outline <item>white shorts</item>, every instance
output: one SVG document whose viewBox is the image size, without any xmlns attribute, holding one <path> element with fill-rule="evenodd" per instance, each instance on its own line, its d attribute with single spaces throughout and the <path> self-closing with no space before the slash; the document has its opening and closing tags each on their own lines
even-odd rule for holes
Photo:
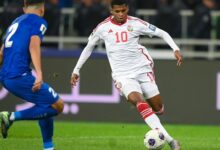
<svg viewBox="0 0 220 150">
<path fill-rule="evenodd" d="M 114 77 L 116 78 L 114 79 L 116 88 L 127 98 L 128 98 L 128 95 L 132 92 L 138 92 L 144 95 L 146 99 L 152 98 L 153 97 L 159 94 L 160 94 L 159 90 L 155 81 L 154 74 L 150 72 L 142 74 L 141 74 L 134 78 L 127 78 L 122 76 L 118 77 Z"/>
</svg>

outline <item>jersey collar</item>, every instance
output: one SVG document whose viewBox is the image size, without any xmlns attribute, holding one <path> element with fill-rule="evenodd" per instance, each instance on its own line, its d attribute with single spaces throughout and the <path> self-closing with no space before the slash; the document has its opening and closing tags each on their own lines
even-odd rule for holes
<svg viewBox="0 0 220 150">
<path fill-rule="evenodd" d="M 113 17 L 115 16 L 110 16 L 110 20 L 112 24 L 119 25 L 120 26 L 126 23 L 127 21 L 128 16 L 126 16 L 126 21 L 123 23 L 118 23 L 113 20 Z"/>
</svg>

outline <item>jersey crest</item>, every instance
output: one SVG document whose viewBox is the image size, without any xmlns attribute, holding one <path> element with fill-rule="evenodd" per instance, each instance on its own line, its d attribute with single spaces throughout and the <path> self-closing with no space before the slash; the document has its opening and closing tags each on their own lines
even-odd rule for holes
<svg viewBox="0 0 220 150">
<path fill-rule="evenodd" d="M 128 31 L 131 32 L 133 31 L 133 27 L 130 25 L 128 25 L 127 28 Z"/>
</svg>

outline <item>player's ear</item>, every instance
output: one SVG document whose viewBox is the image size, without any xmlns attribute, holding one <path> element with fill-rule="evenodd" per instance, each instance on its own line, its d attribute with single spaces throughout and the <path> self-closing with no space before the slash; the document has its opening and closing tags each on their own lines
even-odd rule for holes
<svg viewBox="0 0 220 150">
<path fill-rule="evenodd" d="M 113 15 L 113 10 L 111 6 L 109 6 L 110 13 Z"/>
<path fill-rule="evenodd" d="M 26 13 L 26 9 L 27 9 L 24 5 L 23 10 L 23 12 Z"/>
<path fill-rule="evenodd" d="M 41 9 L 41 15 L 43 18 L 45 11 L 45 6 L 46 5 L 42 4 Z"/>
<path fill-rule="evenodd" d="M 128 14 L 129 10 L 129 6 L 127 6 L 127 10 L 126 10 Z"/>
<path fill-rule="evenodd" d="M 111 9 L 110 13 L 113 15 L 113 11 Z"/>
</svg>

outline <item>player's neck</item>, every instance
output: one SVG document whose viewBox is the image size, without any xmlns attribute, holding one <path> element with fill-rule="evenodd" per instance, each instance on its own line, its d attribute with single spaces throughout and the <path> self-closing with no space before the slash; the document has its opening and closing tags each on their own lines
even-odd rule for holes
<svg viewBox="0 0 220 150">
<path fill-rule="evenodd" d="M 40 16 L 41 16 L 41 13 L 37 10 L 31 9 L 29 9 L 25 11 L 25 14 L 34 14 Z"/>
<path fill-rule="evenodd" d="M 37 6 L 34 5 L 32 6 L 24 7 L 23 9 L 25 14 L 33 14 L 37 15 L 41 17 L 44 15 L 44 10 L 43 5 L 35 5 Z"/>
<path fill-rule="evenodd" d="M 127 15 L 126 18 L 123 22 L 119 22 L 113 17 L 115 16 L 111 16 L 110 18 L 112 23 L 118 25 L 122 25 L 126 23 L 127 21 Z"/>
</svg>

